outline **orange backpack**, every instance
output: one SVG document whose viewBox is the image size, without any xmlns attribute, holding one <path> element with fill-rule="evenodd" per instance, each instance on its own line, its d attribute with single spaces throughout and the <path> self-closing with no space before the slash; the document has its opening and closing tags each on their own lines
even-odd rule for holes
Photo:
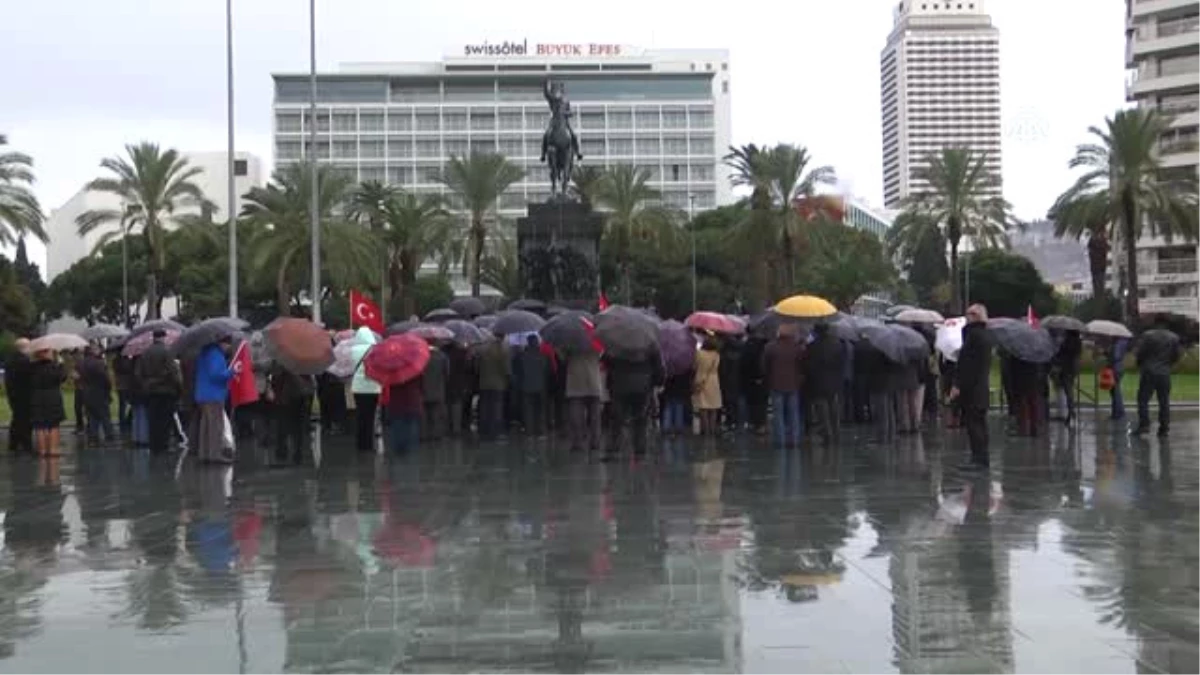
<svg viewBox="0 0 1200 675">
<path fill-rule="evenodd" d="M 1103 367 L 1099 374 L 1099 389 L 1106 391 L 1110 391 L 1114 388 L 1116 383 L 1114 370 L 1110 367 Z"/>
</svg>

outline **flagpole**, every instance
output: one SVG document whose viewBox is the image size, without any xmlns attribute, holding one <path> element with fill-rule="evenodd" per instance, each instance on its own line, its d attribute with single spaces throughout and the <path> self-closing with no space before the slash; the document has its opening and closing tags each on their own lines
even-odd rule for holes
<svg viewBox="0 0 1200 675">
<path fill-rule="evenodd" d="M 227 163 L 228 180 L 227 191 L 228 203 L 227 208 L 229 249 L 228 254 L 228 295 L 229 316 L 234 317 L 238 316 L 238 255 L 237 248 L 235 158 L 234 127 L 234 82 L 232 28 L 232 0 L 226 0 L 226 47 L 227 69 Z"/>
<path fill-rule="evenodd" d="M 318 146 L 317 145 L 317 92 L 315 38 L 316 0 L 309 0 L 310 16 L 310 99 L 309 104 L 312 127 L 310 132 L 311 144 L 310 170 L 311 174 L 310 195 L 311 274 L 312 322 L 321 324 L 321 269 L 319 215 Z"/>
</svg>

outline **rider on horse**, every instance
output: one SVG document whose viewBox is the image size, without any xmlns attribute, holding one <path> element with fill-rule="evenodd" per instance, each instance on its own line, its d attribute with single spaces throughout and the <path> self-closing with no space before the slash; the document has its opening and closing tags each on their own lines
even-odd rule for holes
<svg viewBox="0 0 1200 675">
<path fill-rule="evenodd" d="M 570 123 L 570 118 L 573 114 L 562 83 L 551 83 L 548 79 L 544 84 L 544 94 L 553 116 L 561 114 L 563 122 L 571 140 L 571 148 L 577 159 L 582 160 L 583 156 L 580 152 L 578 139 Z M 552 126 L 543 133 L 540 161 L 545 162 L 550 142 L 550 137 Z"/>
</svg>

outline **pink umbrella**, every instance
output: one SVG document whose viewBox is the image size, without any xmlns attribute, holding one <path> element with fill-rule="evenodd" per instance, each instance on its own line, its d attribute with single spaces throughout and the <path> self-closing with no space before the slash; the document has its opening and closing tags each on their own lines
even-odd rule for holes
<svg viewBox="0 0 1200 675">
<path fill-rule="evenodd" d="M 714 312 L 701 311 L 694 313 L 687 317 L 685 325 L 690 328 L 709 331 L 729 335 L 737 335 L 745 332 L 746 324 L 735 318 L 727 315 Z"/>
</svg>

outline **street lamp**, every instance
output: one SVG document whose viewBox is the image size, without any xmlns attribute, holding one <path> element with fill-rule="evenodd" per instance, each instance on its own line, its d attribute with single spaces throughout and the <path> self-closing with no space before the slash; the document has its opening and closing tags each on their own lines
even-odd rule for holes
<svg viewBox="0 0 1200 675">
<path fill-rule="evenodd" d="M 227 159 L 228 184 L 227 186 L 228 232 L 229 243 L 228 259 L 228 303 L 230 316 L 238 316 L 238 267 L 236 213 L 236 202 L 234 130 L 234 95 L 233 72 L 232 15 L 232 0 L 226 0 L 226 47 L 227 69 Z"/>
<path fill-rule="evenodd" d="M 318 325 L 321 321 L 321 308 L 320 295 L 321 287 L 320 254 L 319 205 L 317 130 L 317 90 L 315 40 L 316 0 L 310 0 L 310 76 L 309 80 L 310 90 L 309 110 L 312 127 L 310 131 L 311 146 L 310 169 L 311 174 L 310 197 L 311 272 L 311 287 L 312 321 Z"/>
<path fill-rule="evenodd" d="M 696 237 L 694 217 L 695 217 L 695 203 L 696 195 L 689 192 L 689 215 L 691 239 L 691 265 L 692 287 L 692 312 L 697 311 L 697 276 L 696 253 Z"/>
</svg>

